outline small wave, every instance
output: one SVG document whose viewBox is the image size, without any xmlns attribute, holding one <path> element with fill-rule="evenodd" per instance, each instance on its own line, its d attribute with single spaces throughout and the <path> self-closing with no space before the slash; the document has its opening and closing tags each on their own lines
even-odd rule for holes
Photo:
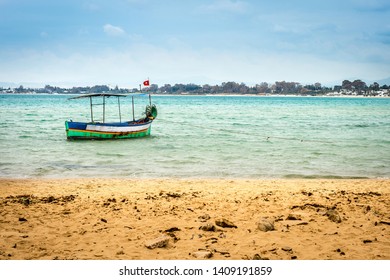
<svg viewBox="0 0 390 280">
<path fill-rule="evenodd" d="M 55 168 L 49 167 L 39 167 L 34 170 L 34 176 L 40 177 L 42 176 L 46 176 L 52 172 L 53 171 L 55 171 Z"/>
<path fill-rule="evenodd" d="M 346 126 L 350 128 L 364 128 L 373 127 L 377 127 L 381 126 L 381 124 L 375 123 L 362 123 L 358 124 L 347 124 Z"/>
<path fill-rule="evenodd" d="M 124 154 L 112 153 L 106 153 L 98 152 L 97 155 L 101 156 L 116 157 L 122 157 L 126 156 Z"/>
<path fill-rule="evenodd" d="M 286 174 L 288 175 L 284 175 L 283 178 L 290 179 L 368 179 L 371 177 L 359 176 L 349 176 L 331 175 L 311 175 L 293 174 Z"/>
</svg>

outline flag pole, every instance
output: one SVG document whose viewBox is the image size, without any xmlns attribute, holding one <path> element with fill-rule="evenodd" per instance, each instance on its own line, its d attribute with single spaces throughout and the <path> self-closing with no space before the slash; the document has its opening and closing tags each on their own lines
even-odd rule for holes
<svg viewBox="0 0 390 280">
<path fill-rule="evenodd" d="M 132 107 L 133 121 L 135 121 L 135 117 L 134 106 L 134 96 L 132 96 Z"/>
<path fill-rule="evenodd" d="M 151 99 L 151 92 L 149 89 L 149 100 L 150 106 L 152 106 Z M 148 76 L 147 82 L 148 80 L 148 86 L 150 86 L 150 81 Z"/>
</svg>

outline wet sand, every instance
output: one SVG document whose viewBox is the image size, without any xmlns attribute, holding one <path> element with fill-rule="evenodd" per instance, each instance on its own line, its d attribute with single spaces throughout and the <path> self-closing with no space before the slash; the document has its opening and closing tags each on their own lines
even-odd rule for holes
<svg viewBox="0 0 390 280">
<path fill-rule="evenodd" d="M 0 259 L 45 259 L 132 260 L 153 260 L 197 259 L 228 260 L 257 259 L 286 260 L 292 259 L 305 260 L 336 260 L 340 259 L 359 260 L 390 259 L 390 180 L 369 179 L 355 180 L 330 179 L 222 180 L 187 180 L 165 179 L 138 180 L 116 179 L 0 179 Z"/>
</svg>

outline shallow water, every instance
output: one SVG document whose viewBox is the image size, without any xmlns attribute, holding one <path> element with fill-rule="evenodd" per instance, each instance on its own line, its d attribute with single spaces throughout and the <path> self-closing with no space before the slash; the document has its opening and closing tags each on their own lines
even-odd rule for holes
<svg viewBox="0 0 390 280">
<path fill-rule="evenodd" d="M 123 140 L 97 141 L 66 141 L 64 121 L 71 118 L 75 121 L 87 121 L 90 117 L 89 100 L 67 100 L 68 95 L 0 95 L 1 120 L 0 125 L 0 177 L 97 177 L 159 178 L 163 177 L 186 178 L 278 178 L 289 177 L 328 178 L 348 177 L 389 178 L 390 172 L 390 99 L 369 98 L 295 97 L 217 96 L 153 96 L 153 102 L 157 105 L 159 114 L 152 126 L 152 135 L 146 138 Z M 122 105 L 122 119 L 131 119 L 131 98 L 125 98 L 120 100 Z M 111 106 L 107 107 L 108 121 L 118 121 L 116 98 L 111 98 Z M 136 99 L 136 117 L 141 116 L 148 99 Z M 101 113 L 95 108 L 95 118 L 101 118 Z"/>
</svg>

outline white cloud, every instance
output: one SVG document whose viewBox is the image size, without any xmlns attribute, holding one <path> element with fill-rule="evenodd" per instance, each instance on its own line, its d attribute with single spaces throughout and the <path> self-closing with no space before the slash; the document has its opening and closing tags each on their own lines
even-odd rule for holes
<svg viewBox="0 0 390 280">
<path fill-rule="evenodd" d="M 126 33 L 121 27 L 110 25 L 112 24 L 107 24 L 103 26 L 103 29 L 106 34 L 110 36 L 121 36 L 126 34 Z"/>
</svg>

